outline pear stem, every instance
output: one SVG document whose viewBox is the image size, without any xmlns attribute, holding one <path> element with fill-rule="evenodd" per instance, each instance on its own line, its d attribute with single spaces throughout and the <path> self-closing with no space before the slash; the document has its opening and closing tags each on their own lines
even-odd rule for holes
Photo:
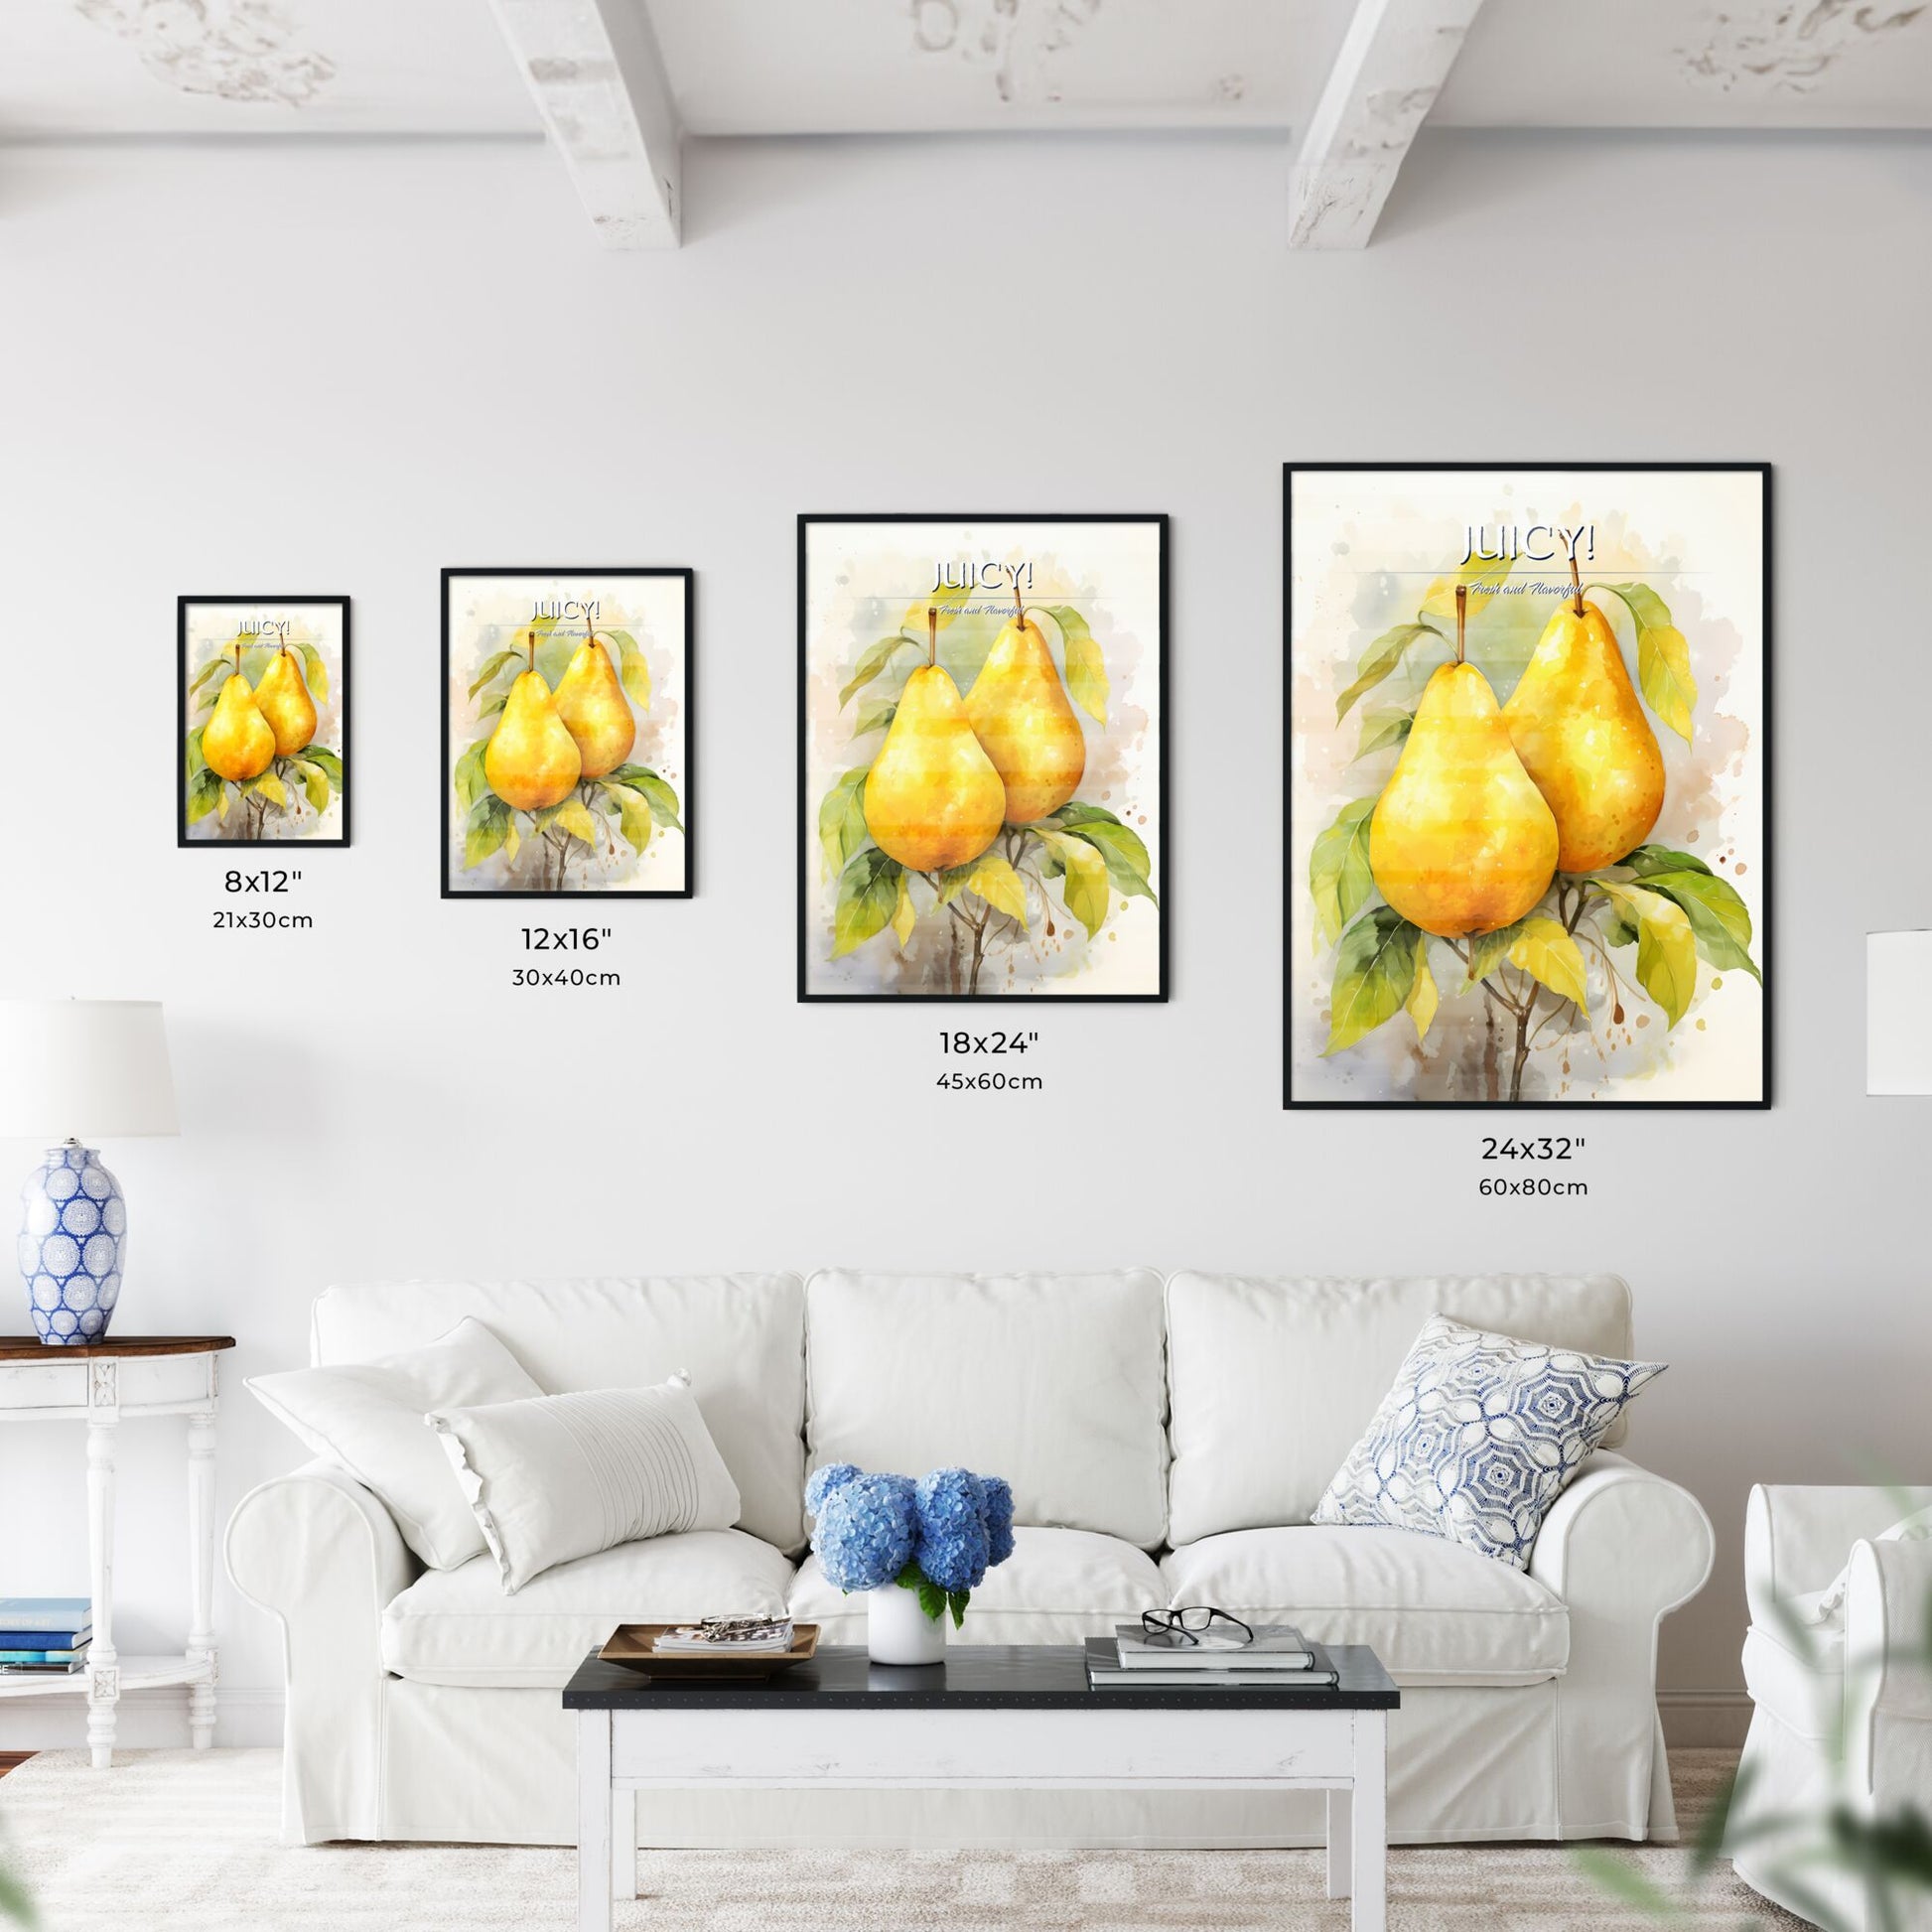
<svg viewBox="0 0 1932 1932">
<path fill-rule="evenodd" d="M 1024 603 L 1018 583 L 1016 582 L 1014 590 L 1016 609 L 1016 621 L 1024 630 L 1026 620 Z"/>
<path fill-rule="evenodd" d="M 936 665 L 936 636 L 938 614 L 937 606 L 933 605 L 928 607 L 929 642 L 928 666 Z"/>
<path fill-rule="evenodd" d="M 1465 641 L 1467 589 L 1466 585 L 1457 585 L 1455 592 L 1456 616 L 1456 661 L 1459 665 L 1465 661 Z"/>
<path fill-rule="evenodd" d="M 535 633 L 533 624 L 526 633 L 527 637 L 528 664 L 530 671 L 534 673 Z"/>
<path fill-rule="evenodd" d="M 239 636 L 234 642 L 235 671 L 238 676 L 241 670 L 241 661 L 243 645 Z"/>
<path fill-rule="evenodd" d="M 1573 546 L 1570 562 L 1573 581 L 1573 601 L 1576 615 L 1581 618 L 1587 613 L 1581 582 L 1580 566 Z"/>
</svg>

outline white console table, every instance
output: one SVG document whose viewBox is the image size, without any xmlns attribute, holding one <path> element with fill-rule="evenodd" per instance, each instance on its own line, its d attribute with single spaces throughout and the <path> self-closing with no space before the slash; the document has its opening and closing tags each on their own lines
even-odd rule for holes
<svg viewBox="0 0 1932 1932">
<path fill-rule="evenodd" d="M 226 1336 L 124 1337 L 86 1345 L 53 1346 L 32 1337 L 0 1336 L 0 1422 L 85 1421 L 90 1584 L 94 1634 L 83 1674 L 0 1674 L 0 1698 L 84 1692 L 88 1706 L 87 1737 L 94 1769 L 111 1765 L 118 1698 L 127 1691 L 167 1685 L 190 1686 L 190 1727 L 195 1749 L 212 1742 L 216 1666 L 210 1615 L 214 1538 L 213 1486 L 218 1355 L 235 1344 Z M 191 1611 L 184 1655 L 120 1657 L 113 1644 L 115 1440 L 122 1419 L 178 1415 L 188 1417 L 187 1443 Z"/>
</svg>

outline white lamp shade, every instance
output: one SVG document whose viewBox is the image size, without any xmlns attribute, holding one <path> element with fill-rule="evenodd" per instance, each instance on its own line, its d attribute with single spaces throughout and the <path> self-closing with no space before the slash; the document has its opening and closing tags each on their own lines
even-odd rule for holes
<svg viewBox="0 0 1932 1932">
<path fill-rule="evenodd" d="M 178 1133 L 173 1085 L 160 1002 L 0 1001 L 0 1137 L 55 1141 L 70 1137 L 89 1145 L 103 1139 Z"/>
<path fill-rule="evenodd" d="M 1932 931 L 1898 931 L 1867 934 L 1867 1091 L 1869 1095 L 1932 1094 L 1932 1030 L 1926 1026 L 1928 1011 L 1932 1011 Z"/>
</svg>

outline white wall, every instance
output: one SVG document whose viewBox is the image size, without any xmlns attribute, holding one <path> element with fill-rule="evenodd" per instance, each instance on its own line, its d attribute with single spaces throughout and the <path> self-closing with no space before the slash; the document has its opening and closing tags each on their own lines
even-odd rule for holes
<svg viewBox="0 0 1932 1932">
<path fill-rule="evenodd" d="M 168 1002 L 186 1129 L 179 1141 L 109 1147 L 134 1214 L 124 1328 L 235 1332 L 220 1501 L 301 1457 L 237 1387 L 241 1375 L 302 1360 L 309 1296 L 333 1279 L 420 1273 L 1074 1263 L 1353 1271 L 1614 1267 L 1636 1286 L 1641 1346 L 1674 1364 L 1637 1413 L 1633 1449 L 1700 1493 L 1724 1536 L 1714 1586 L 1665 1631 L 1665 1682 L 1689 1695 L 1737 1685 L 1741 1504 L 1749 1481 L 1854 1479 L 1864 1457 L 1924 1481 L 1932 1306 L 1922 1245 L 1924 1108 L 1862 1096 L 1863 931 L 1932 918 L 1918 828 L 1924 821 L 1927 226 L 1932 151 L 1907 143 L 1428 141 L 1366 255 L 1286 254 L 1279 147 L 1197 140 L 716 146 L 691 157 L 687 247 L 664 258 L 598 253 L 552 156 L 535 146 L 0 152 L 1 798 L 7 833 L 0 993 L 156 994 Z M 1770 458 L 1779 506 L 1774 1111 L 1583 1118 L 1587 1202 L 1479 1199 L 1478 1117 L 1280 1112 L 1281 462 L 1288 458 Z M 1173 515 L 1173 1002 L 1165 1008 L 1036 1010 L 1040 1096 L 938 1094 L 940 1010 L 794 1005 L 794 513 L 801 509 L 1165 509 Z M 697 567 L 701 744 L 696 900 L 614 906 L 621 994 L 512 994 L 521 907 L 437 898 L 438 567 L 629 560 Z M 210 930 L 226 855 L 174 849 L 174 597 L 231 590 L 353 594 L 356 845 L 301 857 L 312 933 L 235 936 Z M 78 1427 L 0 1435 L 0 1592 L 85 1589 Z M 180 1424 L 125 1431 L 122 1647 L 179 1642 Z M 280 1660 L 272 1630 L 221 1586 L 226 1736 L 270 1721 Z M 0 1711 L 0 1744 L 79 1731 L 69 1704 Z"/>
</svg>

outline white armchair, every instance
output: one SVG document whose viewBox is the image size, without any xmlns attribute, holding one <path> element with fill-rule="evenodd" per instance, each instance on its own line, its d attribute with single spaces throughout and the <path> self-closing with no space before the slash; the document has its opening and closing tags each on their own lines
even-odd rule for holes
<svg viewBox="0 0 1932 1932">
<path fill-rule="evenodd" d="M 1877 1922 L 1858 1880 L 1835 1867 L 1797 1862 L 1794 1855 L 1816 1835 L 1765 1831 L 1769 1819 L 1799 1817 L 1819 1824 L 1837 1804 L 1873 1817 L 1910 1805 L 1932 1811 L 1932 1541 L 1875 1541 L 1906 1512 L 1932 1506 L 1932 1489 L 1756 1486 L 1749 1495 L 1746 1531 L 1746 1588 L 1751 1620 L 1742 1658 L 1755 1709 L 1742 1760 L 1740 1802 L 1733 1807 L 1729 1850 L 1738 1874 L 1765 1896 L 1807 1917 L 1822 1902 L 1835 1931 L 1860 1932 Z M 1899 1932 L 1932 1932 L 1932 1893 L 1897 1895 Z M 1843 1613 L 1821 1622 L 1819 1603 L 1850 1560 Z"/>
</svg>

